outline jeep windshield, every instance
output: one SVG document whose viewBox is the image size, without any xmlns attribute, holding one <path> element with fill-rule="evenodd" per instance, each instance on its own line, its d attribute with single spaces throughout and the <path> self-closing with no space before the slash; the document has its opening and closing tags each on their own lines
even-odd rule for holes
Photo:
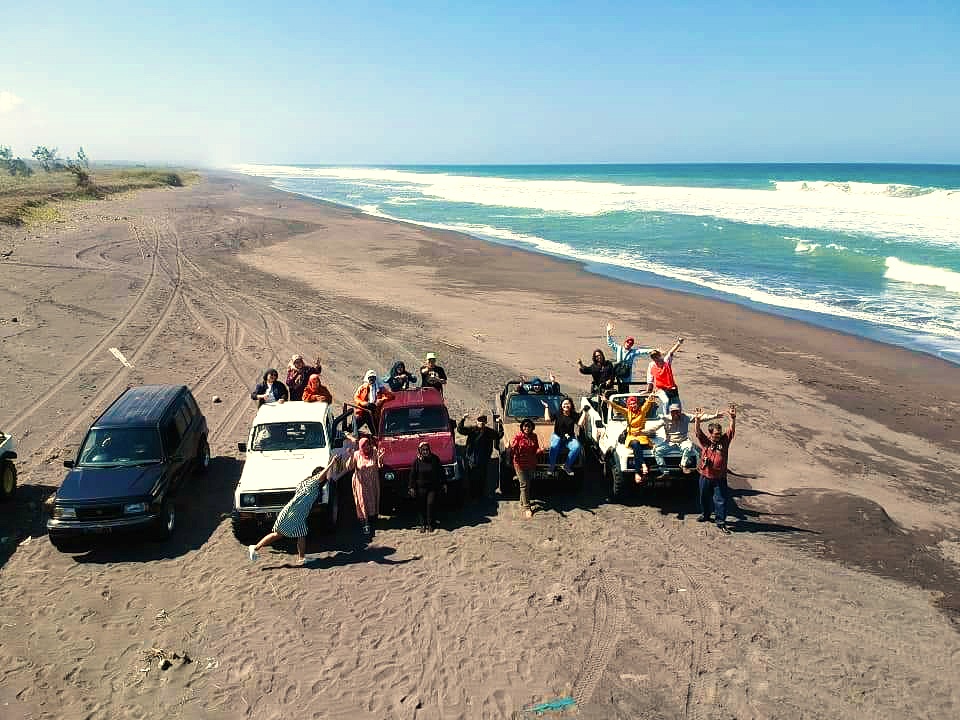
<svg viewBox="0 0 960 720">
<path fill-rule="evenodd" d="M 426 407 L 414 407 L 386 409 L 382 425 L 384 436 L 390 436 L 439 432 L 449 432 L 449 418 L 443 406 L 428 406 Z"/>
<path fill-rule="evenodd" d="M 543 418 L 545 409 L 542 403 L 545 402 L 549 405 L 551 417 L 557 417 L 561 403 L 566 397 L 562 395 L 546 395 L 518 394 L 512 396 L 508 399 L 505 416 L 515 418 Z"/>
<path fill-rule="evenodd" d="M 279 422 L 256 425 L 253 429 L 251 447 L 252 451 L 268 451 L 317 449 L 325 447 L 325 436 L 323 423 L 315 422 Z"/>
<path fill-rule="evenodd" d="M 156 428 L 95 428 L 90 431 L 86 437 L 79 453 L 79 465 L 89 467 L 111 467 L 158 463 L 163 459 L 159 433 Z"/>
</svg>

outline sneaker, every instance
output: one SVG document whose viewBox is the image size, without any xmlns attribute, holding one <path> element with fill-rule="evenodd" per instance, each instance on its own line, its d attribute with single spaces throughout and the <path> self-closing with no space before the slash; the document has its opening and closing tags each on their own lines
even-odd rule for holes
<svg viewBox="0 0 960 720">
<path fill-rule="evenodd" d="M 256 550 L 256 545 L 248 545 L 248 556 L 250 561 L 253 562 L 258 561 L 259 555 Z"/>
<path fill-rule="evenodd" d="M 703 523 L 706 522 L 710 522 L 711 518 L 709 515 L 703 514 L 705 515 L 702 515 L 697 518 L 697 522 Z"/>
<path fill-rule="evenodd" d="M 562 469 L 568 476 L 572 477 L 575 475 L 574 471 L 570 468 L 563 466 Z"/>
<path fill-rule="evenodd" d="M 717 529 L 726 534 L 732 534 L 730 529 L 725 522 L 720 522 L 722 523 L 717 523 Z"/>
</svg>

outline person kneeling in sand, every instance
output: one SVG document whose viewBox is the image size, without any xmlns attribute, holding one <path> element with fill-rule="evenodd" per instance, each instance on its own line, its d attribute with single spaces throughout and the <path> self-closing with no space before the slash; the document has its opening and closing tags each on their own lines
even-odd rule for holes
<svg viewBox="0 0 960 720">
<path fill-rule="evenodd" d="M 305 563 L 306 538 L 309 533 L 307 519 L 324 483 L 334 481 L 341 475 L 348 471 L 348 463 L 356 443 L 352 436 L 346 435 L 344 447 L 337 450 L 325 468 L 316 468 L 312 474 L 299 483 L 293 498 L 279 512 L 272 531 L 262 538 L 257 544 L 248 546 L 248 556 L 251 561 L 256 561 L 262 548 L 272 545 L 282 538 L 296 539 L 299 564 Z"/>
</svg>

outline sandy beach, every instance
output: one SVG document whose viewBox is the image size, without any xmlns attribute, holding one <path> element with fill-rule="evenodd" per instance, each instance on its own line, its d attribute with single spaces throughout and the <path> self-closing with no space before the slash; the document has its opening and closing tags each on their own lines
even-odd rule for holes
<svg viewBox="0 0 960 720">
<path fill-rule="evenodd" d="M 524 718 L 529 705 L 570 695 L 577 706 L 548 716 L 594 718 L 956 718 L 960 712 L 960 504 L 958 500 L 960 368 L 931 357 L 703 298 L 625 284 L 585 272 L 581 266 L 459 235 L 385 220 L 278 192 L 251 178 L 213 173 L 193 187 L 157 190 L 64 207 L 64 222 L 38 229 L 0 227 L 0 321 L 0 430 L 17 436 L 19 493 L 0 513 L 0 718 Z M 237 451 L 255 410 L 248 391 L 265 366 L 284 367 L 292 352 L 323 358 L 323 377 L 338 402 L 348 398 L 367 367 L 383 371 L 398 359 L 415 368 L 428 350 L 436 352 L 451 379 L 446 394 L 452 416 L 489 409 L 506 378 L 552 373 L 575 399 L 588 388 L 575 363 L 600 345 L 607 321 L 642 344 L 669 346 L 678 334 L 687 340 L 674 365 L 687 407 L 739 405 L 738 436 L 731 450 L 732 535 L 695 522 L 695 499 L 670 495 L 635 504 L 609 503 L 598 477 L 581 494 L 546 497 L 532 520 L 523 519 L 515 502 L 486 501 L 443 516 L 438 533 L 418 535 L 411 511 L 385 520 L 370 547 L 359 548 L 354 527 L 311 540 L 303 569 L 281 548 L 252 565 L 230 531 L 229 511 L 244 457 Z M 181 525 L 169 543 L 108 545 L 80 555 L 59 554 L 45 537 L 43 509 L 91 420 L 129 384 L 179 382 L 191 386 L 209 423 L 213 469 L 181 503 Z M 108 350 L 119 347 L 134 367 L 125 369 Z"/>
</svg>

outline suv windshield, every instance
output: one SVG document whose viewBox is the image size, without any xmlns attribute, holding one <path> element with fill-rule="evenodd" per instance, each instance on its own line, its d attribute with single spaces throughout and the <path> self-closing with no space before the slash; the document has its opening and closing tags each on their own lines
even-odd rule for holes
<svg viewBox="0 0 960 720">
<path fill-rule="evenodd" d="M 549 405 L 551 417 L 556 417 L 559 412 L 560 405 L 565 396 L 559 395 L 540 395 L 518 394 L 511 396 L 508 400 L 505 415 L 514 418 L 542 418 L 544 414 L 543 401 Z"/>
<path fill-rule="evenodd" d="M 257 425 L 253 428 L 251 450 L 259 451 L 316 449 L 325 447 L 325 436 L 323 423 L 315 422 L 280 422 Z"/>
<path fill-rule="evenodd" d="M 429 406 L 425 407 L 417 407 L 386 409 L 382 425 L 384 435 L 397 435 L 449 431 L 449 420 L 447 414 L 442 406 Z"/>
<path fill-rule="evenodd" d="M 159 432 L 154 428 L 95 428 L 88 433 L 79 454 L 79 465 L 100 467 L 154 463 L 161 462 L 163 457 L 160 441 Z"/>
</svg>

